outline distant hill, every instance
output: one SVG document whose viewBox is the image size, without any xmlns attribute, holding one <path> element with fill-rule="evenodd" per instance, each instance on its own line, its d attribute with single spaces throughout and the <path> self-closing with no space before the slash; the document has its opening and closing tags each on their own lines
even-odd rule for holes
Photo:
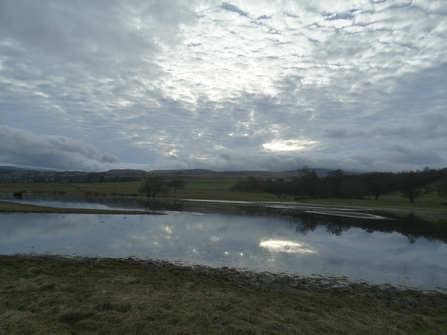
<svg viewBox="0 0 447 335">
<path fill-rule="evenodd" d="M 249 171 L 251 170 L 243 171 L 217 171 L 205 169 L 177 169 L 155 170 L 147 171 L 139 169 L 111 169 L 111 170 L 95 173 L 104 173 L 110 176 L 132 176 L 141 175 L 145 173 L 156 174 L 190 175 L 208 175 L 215 174 L 231 176 L 267 178 L 283 178 L 290 175 L 290 170 L 282 171 Z M 85 174 L 90 173 L 85 171 L 58 171 L 60 172 L 34 169 L 29 169 L 12 166 L 0 166 L 0 174 L 19 173 L 26 173 L 49 172 L 59 174 L 71 174 Z M 320 178 L 326 176 L 330 169 L 314 169 Z M 350 175 L 360 173 L 345 171 L 343 173 Z M 293 176 L 298 176 L 297 169 L 295 169 Z"/>
<path fill-rule="evenodd" d="M 25 169 L 12 166 L 0 166 L 0 173 L 10 173 L 19 172 L 23 173 L 30 172 L 40 172 L 37 170 Z"/>
<path fill-rule="evenodd" d="M 215 174 L 226 175 L 239 176 L 243 177 L 272 178 L 284 178 L 290 174 L 290 170 L 282 171 L 242 171 L 218 171 L 202 169 L 180 169 L 176 170 L 152 170 L 147 173 L 160 174 L 176 174 L 199 175 Z M 314 169 L 320 178 L 326 177 L 328 172 L 333 170 L 329 169 Z M 347 171 L 343 172 L 348 175 L 359 174 L 359 173 Z M 298 176 L 297 169 L 293 170 L 294 176 Z"/>
<path fill-rule="evenodd" d="M 149 171 L 149 173 L 158 174 L 174 174 L 197 175 L 225 175 L 229 176 L 250 177 L 256 177 L 260 178 L 261 177 L 280 178 L 285 176 L 285 172 L 263 171 L 218 171 L 202 169 L 179 169 L 177 170 L 155 170 Z"/>
<path fill-rule="evenodd" d="M 291 173 L 289 169 L 284 171 L 277 171 L 279 172 L 271 171 L 222 171 L 218 173 L 225 174 L 234 175 L 238 175 L 254 177 L 260 177 L 281 178 L 288 177 Z M 315 170 L 319 178 L 326 177 L 328 172 L 333 170 L 329 169 L 314 169 L 310 168 L 310 170 Z M 294 177 L 298 176 L 297 168 L 292 170 L 292 176 Z M 348 175 L 359 174 L 361 173 L 346 171 L 343 172 Z"/>
<path fill-rule="evenodd" d="M 251 177 L 258 177 L 258 178 L 262 177 L 277 178 L 284 177 L 284 173 L 283 172 L 265 171 L 220 171 L 217 173 L 228 175 L 240 176 Z"/>
<path fill-rule="evenodd" d="M 203 169 L 178 169 L 176 170 L 155 170 L 149 171 L 149 173 L 158 174 L 212 174 L 216 173 L 215 171 Z"/>
<path fill-rule="evenodd" d="M 323 178 L 321 177 L 326 177 L 328 172 L 331 171 L 335 170 L 333 169 L 316 169 L 308 168 L 311 170 L 315 170 L 318 176 L 318 177 Z M 344 174 L 351 175 L 358 174 L 362 174 L 360 173 L 348 171 L 343 170 Z M 289 172 L 290 171 L 283 171 L 280 173 L 285 174 Z M 297 172 L 296 171 L 300 169 L 294 169 L 296 176 L 297 174 Z"/>
<path fill-rule="evenodd" d="M 140 175 L 147 172 L 147 171 L 135 169 L 113 169 L 105 172 L 106 174 L 119 175 Z"/>
</svg>

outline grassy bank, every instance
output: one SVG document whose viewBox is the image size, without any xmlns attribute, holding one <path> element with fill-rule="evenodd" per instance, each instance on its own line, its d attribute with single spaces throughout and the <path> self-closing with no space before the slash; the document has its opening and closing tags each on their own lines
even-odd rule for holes
<svg viewBox="0 0 447 335">
<path fill-rule="evenodd" d="M 352 285 L 334 289 L 331 282 L 306 279 L 297 279 L 261 274 L 240 273 L 230 269 L 193 268 L 173 265 L 164 262 L 108 259 L 67 259 L 55 257 L 0 256 L 0 334 L 7 334 L 443 334 L 447 333 L 447 296 L 440 293 L 426 293 L 363 285 Z"/>
</svg>

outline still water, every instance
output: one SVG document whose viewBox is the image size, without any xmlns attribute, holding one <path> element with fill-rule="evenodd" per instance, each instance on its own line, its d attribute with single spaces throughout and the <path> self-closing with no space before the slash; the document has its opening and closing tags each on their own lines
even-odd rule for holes
<svg viewBox="0 0 447 335">
<path fill-rule="evenodd" d="M 243 215 L 229 214 L 203 214 L 183 212 L 172 212 L 168 215 L 73 215 L 51 214 L 0 214 L 0 254 L 46 254 L 71 256 L 120 257 L 132 257 L 144 259 L 160 259 L 187 264 L 194 264 L 291 274 L 305 276 L 345 277 L 350 281 L 430 289 L 447 290 L 447 242 L 445 237 L 399 232 L 389 229 L 387 220 L 353 220 L 354 225 L 349 225 L 346 218 L 342 220 L 321 216 L 284 216 L 260 214 Z"/>
</svg>

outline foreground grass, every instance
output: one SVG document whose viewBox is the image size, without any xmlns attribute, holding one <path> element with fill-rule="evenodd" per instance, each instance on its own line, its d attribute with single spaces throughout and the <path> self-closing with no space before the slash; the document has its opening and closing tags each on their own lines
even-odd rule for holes
<svg viewBox="0 0 447 335">
<path fill-rule="evenodd" d="M 329 285 L 306 279 L 293 280 L 286 277 L 239 273 L 230 269 L 191 268 L 161 262 L 109 259 L 67 259 L 56 257 L 0 256 L 0 334 L 7 334 L 443 334 L 447 333 L 447 296 L 437 292 L 427 293 L 361 285 L 353 285 L 343 288 L 333 288 Z"/>
</svg>

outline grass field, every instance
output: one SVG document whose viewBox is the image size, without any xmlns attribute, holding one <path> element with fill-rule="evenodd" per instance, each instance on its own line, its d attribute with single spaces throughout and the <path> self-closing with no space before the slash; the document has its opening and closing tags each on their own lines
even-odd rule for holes
<svg viewBox="0 0 447 335">
<path fill-rule="evenodd" d="M 125 182 L 121 183 L 96 183 L 74 184 L 62 184 L 40 183 L 22 183 L 0 184 L 0 193 L 7 193 L 22 192 L 30 194 L 40 194 L 60 196 L 77 196 L 81 197 L 92 196 L 138 196 L 138 188 L 140 184 L 139 182 Z"/>
<path fill-rule="evenodd" d="M 135 197 L 145 195 L 137 191 L 142 182 L 113 182 L 111 183 L 92 183 L 70 184 L 40 184 L 36 183 L 4 184 L 0 184 L 0 193 L 6 193 L 23 192 L 31 194 L 43 194 L 59 196 L 79 196 L 84 197 L 89 196 L 98 196 L 102 197 L 119 196 Z M 175 193 L 171 191 L 157 193 L 157 197 L 221 200 L 248 200 L 273 201 L 278 200 L 276 195 L 264 193 L 255 193 L 235 192 L 230 190 L 231 186 L 236 182 L 236 178 L 192 178 L 188 180 L 184 190 L 179 190 Z"/>
<path fill-rule="evenodd" d="M 392 193 L 382 196 L 376 201 L 371 198 L 359 199 L 340 199 L 336 198 L 302 199 L 295 200 L 295 196 L 283 196 L 279 198 L 275 194 L 248 192 L 236 192 L 230 190 L 237 180 L 236 178 L 220 177 L 213 178 L 209 177 L 197 177 L 188 179 L 184 190 L 172 191 L 158 193 L 157 198 L 224 200 L 257 201 L 298 201 L 303 203 L 312 204 L 378 208 L 386 209 L 395 208 L 413 210 L 447 212 L 447 199 L 438 197 L 436 192 L 416 199 L 416 203 L 412 204 L 398 192 Z M 118 196 L 131 197 L 144 196 L 137 191 L 141 182 L 116 182 L 112 183 L 59 184 L 35 184 L 31 183 L 17 184 L 0 184 L 0 193 L 24 192 L 30 194 L 42 194 L 60 196 L 97 197 L 107 197 Z"/>
<path fill-rule="evenodd" d="M 447 296 L 436 292 L 427 293 L 355 284 L 335 289 L 332 283 L 302 278 L 298 279 L 260 274 L 242 273 L 229 269 L 196 268 L 179 266 L 161 262 L 111 259 L 65 259 L 56 257 L 0 256 L 0 334 L 372 334 L 447 334 Z"/>
</svg>

